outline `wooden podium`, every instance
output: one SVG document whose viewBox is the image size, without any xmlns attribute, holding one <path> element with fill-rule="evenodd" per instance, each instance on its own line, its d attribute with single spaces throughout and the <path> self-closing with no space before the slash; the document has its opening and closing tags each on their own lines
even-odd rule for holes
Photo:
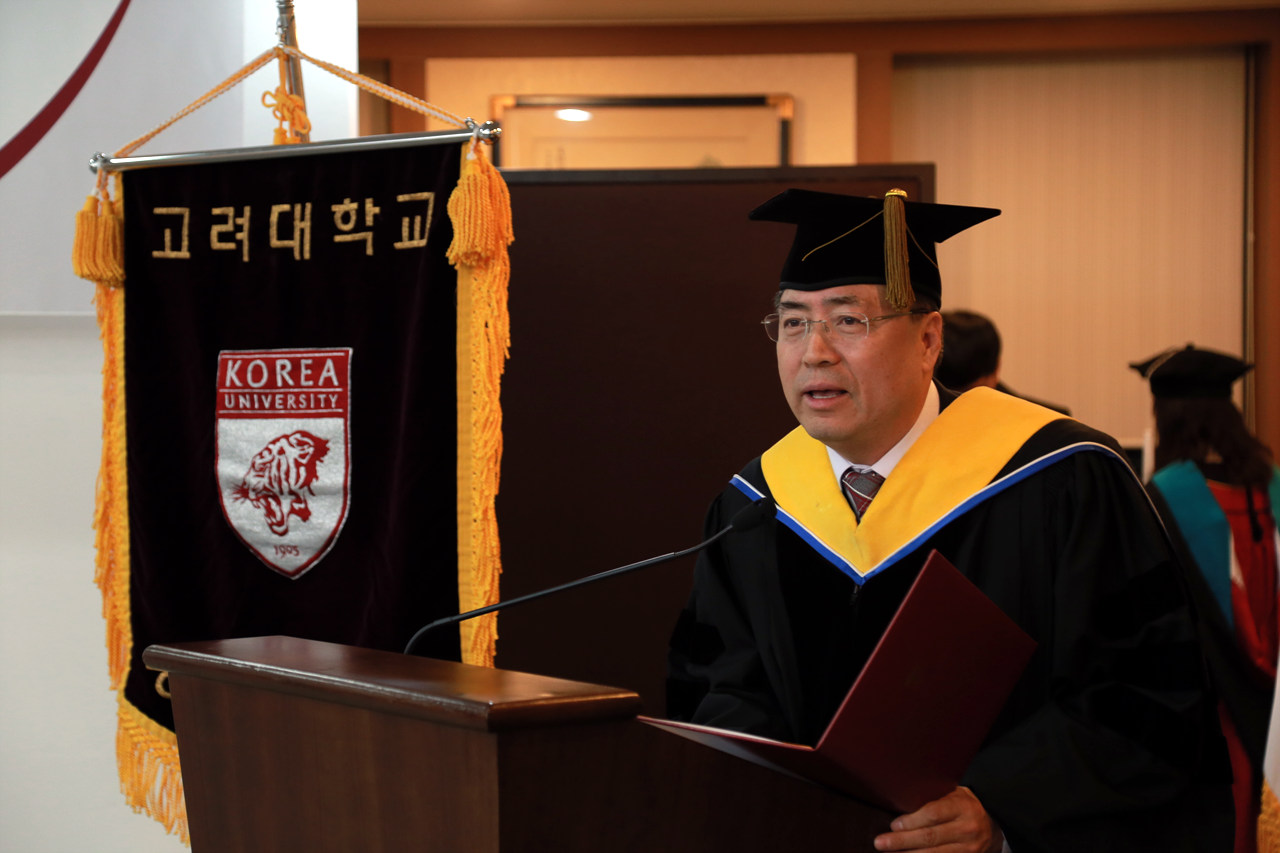
<svg viewBox="0 0 1280 853">
<path fill-rule="evenodd" d="M 275 636 L 148 647 L 143 656 L 148 668 L 169 672 L 193 853 L 297 851 L 346 853 L 384 851 L 555 851 L 871 851 L 873 837 L 887 828 L 891 815 L 801 780 L 740 760 L 655 728 L 638 718 L 639 696 L 626 690 L 320 642 Z"/>
</svg>

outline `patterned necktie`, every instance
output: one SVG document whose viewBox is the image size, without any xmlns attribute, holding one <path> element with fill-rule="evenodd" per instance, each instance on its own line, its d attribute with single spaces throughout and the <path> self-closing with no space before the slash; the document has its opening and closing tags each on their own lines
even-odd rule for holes
<svg viewBox="0 0 1280 853">
<path fill-rule="evenodd" d="M 846 498 L 849 502 L 859 522 L 884 480 L 882 476 L 871 470 L 860 471 L 851 466 L 842 475 L 841 481 Z"/>
</svg>

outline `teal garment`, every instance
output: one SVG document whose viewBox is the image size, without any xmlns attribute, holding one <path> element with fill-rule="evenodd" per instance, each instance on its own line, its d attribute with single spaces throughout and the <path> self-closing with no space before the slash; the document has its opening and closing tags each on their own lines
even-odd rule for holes
<svg viewBox="0 0 1280 853">
<path fill-rule="evenodd" d="M 1173 517 L 1173 521 L 1187 544 L 1229 627 L 1234 631 L 1234 621 L 1231 602 L 1230 549 L 1232 545 L 1231 532 L 1228 520 L 1208 486 L 1206 479 L 1193 461 L 1180 461 L 1164 467 L 1152 477 L 1152 484 L 1161 494 Z M 1273 474 L 1268 489 L 1272 517 L 1280 529 L 1280 471 Z"/>
</svg>

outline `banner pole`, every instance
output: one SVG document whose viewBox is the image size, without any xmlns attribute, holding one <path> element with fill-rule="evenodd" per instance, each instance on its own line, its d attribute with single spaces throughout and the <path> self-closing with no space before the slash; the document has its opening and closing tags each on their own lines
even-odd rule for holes
<svg viewBox="0 0 1280 853">
<path fill-rule="evenodd" d="M 273 145 L 223 149 L 213 151 L 131 156 L 113 158 L 101 152 L 95 153 L 88 162 L 90 171 L 96 174 L 100 170 L 111 172 L 162 166 L 268 159 L 370 149 L 387 149 L 439 144 L 460 143 L 479 137 L 482 141 L 491 142 L 501 137 L 501 128 L 494 122 L 488 121 L 481 124 L 457 130 L 382 135 L 286 145 Z"/>
<path fill-rule="evenodd" d="M 292 0 L 277 0 L 278 19 L 276 28 L 279 44 L 283 47 L 299 48 L 296 35 L 296 23 Z M 286 92 L 297 97 L 305 112 L 305 98 L 301 62 L 296 56 L 291 55 L 286 63 L 285 84 Z M 309 132 L 295 132 L 301 143 L 309 142 Z"/>
</svg>

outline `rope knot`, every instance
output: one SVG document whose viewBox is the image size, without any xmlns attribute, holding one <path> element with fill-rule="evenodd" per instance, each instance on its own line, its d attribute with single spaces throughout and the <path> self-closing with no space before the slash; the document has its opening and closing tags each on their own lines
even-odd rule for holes
<svg viewBox="0 0 1280 853">
<path fill-rule="evenodd" d="M 278 124 L 274 140 L 275 144 L 291 144 L 300 142 L 303 134 L 310 133 L 311 123 L 305 111 L 305 102 L 301 97 L 287 91 L 283 84 L 272 91 L 263 92 L 262 105 L 270 109 Z"/>
</svg>

